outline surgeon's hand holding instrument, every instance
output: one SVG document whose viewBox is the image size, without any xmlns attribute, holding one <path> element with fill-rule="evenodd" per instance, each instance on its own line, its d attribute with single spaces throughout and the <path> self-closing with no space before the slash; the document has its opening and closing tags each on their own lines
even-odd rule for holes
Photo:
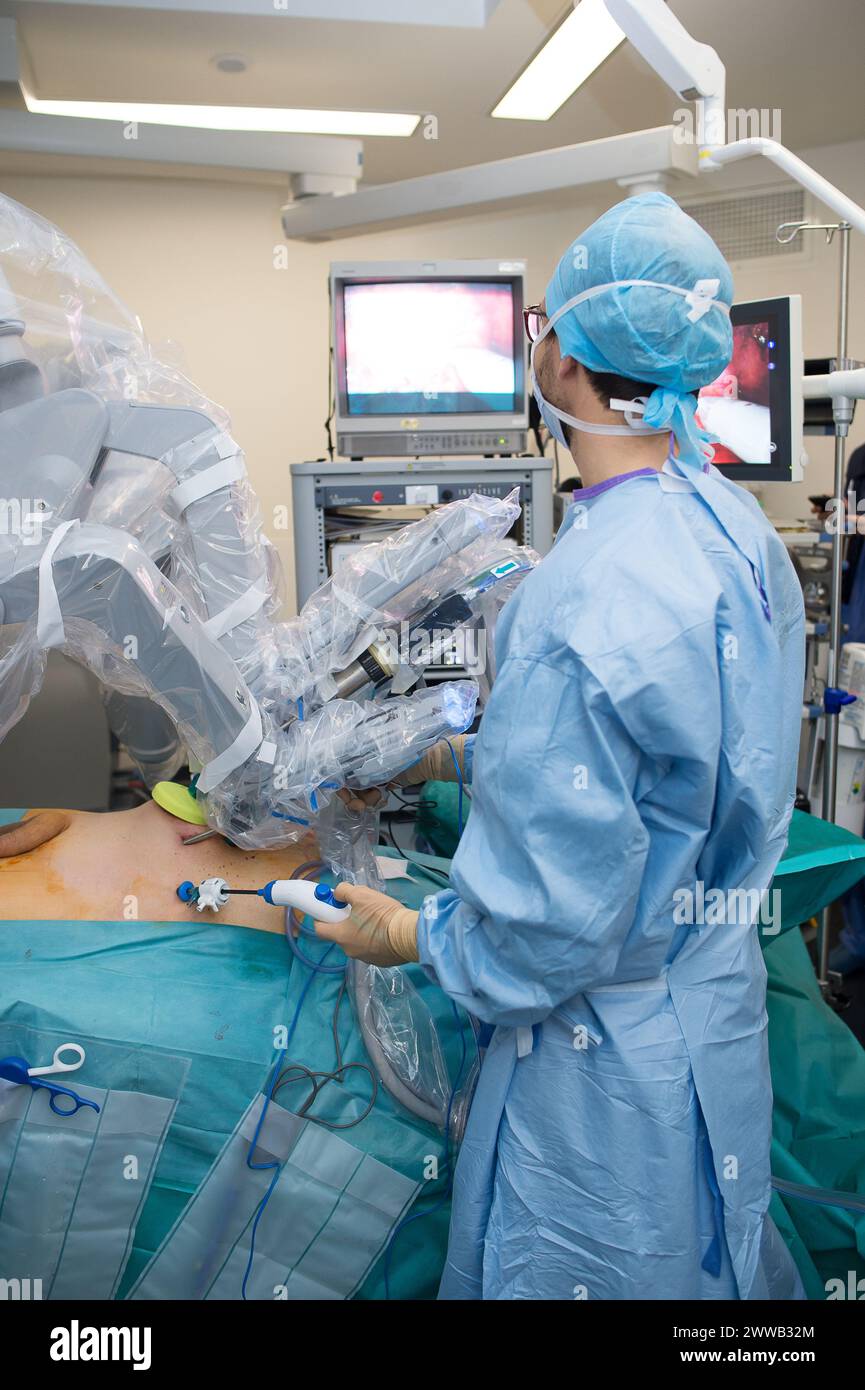
<svg viewBox="0 0 865 1390">
<path fill-rule="evenodd" d="M 39 1079 L 44 1076 L 78 1070 L 83 1064 L 85 1057 L 84 1049 L 77 1044 L 70 1042 L 58 1046 L 55 1050 L 52 1063 L 46 1066 L 32 1067 L 24 1057 L 8 1056 L 0 1059 L 0 1078 L 18 1085 L 28 1085 L 33 1089 L 43 1089 L 49 1092 L 49 1106 L 54 1113 L 62 1116 L 75 1114 L 81 1107 L 89 1107 L 98 1113 L 101 1108 L 98 1104 L 59 1084 Z M 61 1054 L 70 1052 L 75 1056 L 75 1061 L 64 1061 Z M 57 1097 L 66 1097 L 67 1104 L 61 1105 Z"/>
<path fill-rule="evenodd" d="M 442 740 L 426 751 L 418 761 L 391 780 L 394 785 L 404 787 L 415 786 L 428 781 L 458 781 L 465 775 L 466 749 L 467 735 L 456 735 L 451 738 Z"/>
<path fill-rule="evenodd" d="M 318 923 L 317 933 L 322 939 L 336 941 L 350 958 L 384 968 L 418 961 L 417 932 L 418 913 L 405 907 L 395 899 L 363 885 L 339 884 L 336 891 L 348 899 L 349 911 L 341 918 L 335 919 L 322 913 L 318 905 L 309 910 Z"/>
</svg>

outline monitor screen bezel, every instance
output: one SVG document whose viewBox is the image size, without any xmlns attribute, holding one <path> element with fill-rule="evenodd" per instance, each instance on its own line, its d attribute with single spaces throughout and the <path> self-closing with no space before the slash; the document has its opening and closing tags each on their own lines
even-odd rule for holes
<svg viewBox="0 0 865 1390">
<path fill-rule="evenodd" d="M 347 267 L 336 265 L 331 267 L 330 283 L 331 303 L 331 345 L 334 367 L 334 423 L 338 434 L 374 433 L 378 435 L 461 434 L 523 430 L 528 429 L 528 376 L 523 314 L 525 299 L 525 275 L 523 266 L 491 261 L 428 263 L 368 263 Z M 348 284 L 425 283 L 505 283 L 512 291 L 513 311 L 515 387 L 514 398 L 518 407 L 512 411 L 482 411 L 404 415 L 398 413 L 350 414 L 348 408 L 343 288 Z"/>
<path fill-rule="evenodd" d="M 776 367 L 770 397 L 770 424 L 775 451 L 773 461 L 768 464 L 740 463 L 720 463 L 714 465 L 724 476 L 735 482 L 788 482 L 801 480 L 801 453 L 803 442 L 802 376 L 804 369 L 801 329 L 801 301 L 799 296 L 780 296 L 771 298 L 734 303 L 729 314 L 733 327 L 767 320 L 777 345 Z"/>
</svg>

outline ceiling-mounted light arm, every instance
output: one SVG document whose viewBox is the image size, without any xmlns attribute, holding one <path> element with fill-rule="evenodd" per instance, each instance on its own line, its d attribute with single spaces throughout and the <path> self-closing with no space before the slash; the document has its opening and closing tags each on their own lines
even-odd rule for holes
<svg viewBox="0 0 865 1390">
<path fill-rule="evenodd" d="M 701 173 L 704 167 L 719 169 L 731 163 L 757 155 L 762 155 L 785 173 L 795 182 L 809 191 L 822 203 L 860 232 L 865 234 L 865 210 L 801 159 L 781 144 L 768 138 L 755 137 L 734 142 L 713 152 L 711 165 L 704 166 L 701 160 Z"/>
<path fill-rule="evenodd" d="M 725 67 L 713 49 L 693 39 L 669 9 L 666 0 L 603 0 L 610 15 L 649 64 L 679 96 L 698 101 L 699 168 L 701 173 L 719 170 L 729 164 L 756 155 L 762 155 L 859 231 L 865 234 L 865 210 L 777 141 L 758 137 L 726 143 Z"/>
<path fill-rule="evenodd" d="M 672 125 L 538 152 L 359 189 L 342 197 L 307 198 L 283 208 L 283 227 L 287 239 L 318 240 L 367 232 L 375 228 L 423 219 L 455 216 L 484 207 L 498 207 L 516 200 L 542 199 L 549 193 L 616 179 L 632 180 L 667 172 L 686 178 L 696 177 L 697 163 L 693 148 L 677 140 Z"/>
<path fill-rule="evenodd" d="M 709 167 L 713 151 L 726 143 L 726 69 L 714 49 L 693 39 L 669 8 L 665 0 L 605 0 L 607 10 L 643 58 L 682 100 L 697 101 L 700 159 Z"/>
<path fill-rule="evenodd" d="M 842 370 L 836 370 L 827 374 L 808 376 L 803 378 L 802 386 L 803 398 L 807 400 L 830 398 L 834 400 L 845 398 L 865 399 L 865 368 L 859 367 Z"/>
</svg>

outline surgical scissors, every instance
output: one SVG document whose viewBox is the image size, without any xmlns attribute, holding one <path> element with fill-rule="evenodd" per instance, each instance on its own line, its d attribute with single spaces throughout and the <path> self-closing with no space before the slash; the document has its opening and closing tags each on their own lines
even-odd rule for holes
<svg viewBox="0 0 865 1390">
<path fill-rule="evenodd" d="M 56 1047 L 51 1065 L 32 1068 L 27 1060 L 19 1056 L 0 1057 L 0 1077 L 15 1084 L 28 1085 L 33 1089 L 47 1089 L 50 1093 L 49 1106 L 54 1113 L 61 1116 L 70 1116 L 85 1106 L 99 1113 L 100 1105 L 79 1095 L 70 1089 L 53 1082 L 36 1079 L 43 1076 L 77 1070 L 85 1061 L 85 1051 L 80 1045 L 70 1042 Z M 73 1103 L 70 1109 L 58 1104 L 58 1096 L 68 1097 Z M 77 1060 L 71 1061 L 62 1061 L 62 1054 L 72 1052 Z"/>
</svg>

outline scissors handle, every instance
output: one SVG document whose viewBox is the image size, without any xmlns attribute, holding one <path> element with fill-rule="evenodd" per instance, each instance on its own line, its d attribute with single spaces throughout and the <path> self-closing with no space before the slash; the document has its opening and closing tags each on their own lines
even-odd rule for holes
<svg viewBox="0 0 865 1390">
<path fill-rule="evenodd" d="M 30 1079 L 29 1084 L 35 1089 L 45 1089 L 50 1092 L 49 1107 L 56 1114 L 60 1116 L 72 1116 L 81 1108 L 85 1106 L 91 1108 L 98 1114 L 101 1107 L 96 1103 L 79 1095 L 72 1090 L 55 1083 Z M 58 1096 L 67 1097 L 73 1102 L 72 1106 L 62 1106 L 57 1103 Z"/>
<path fill-rule="evenodd" d="M 73 1042 L 60 1045 L 56 1048 L 51 1066 L 28 1068 L 28 1073 L 30 1077 L 54 1074 L 80 1069 L 85 1059 L 85 1051 L 81 1046 Z M 75 1059 L 74 1061 L 62 1061 L 62 1053 L 72 1053 Z"/>
</svg>

